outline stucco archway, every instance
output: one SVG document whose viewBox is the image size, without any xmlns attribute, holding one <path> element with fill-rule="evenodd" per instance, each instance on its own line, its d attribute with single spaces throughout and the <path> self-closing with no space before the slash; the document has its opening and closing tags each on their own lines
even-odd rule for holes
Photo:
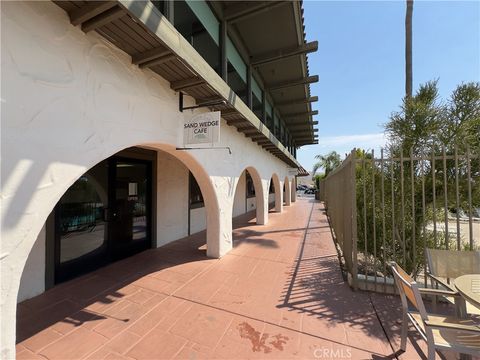
<svg viewBox="0 0 480 360">
<path fill-rule="evenodd" d="M 253 167 L 249 166 L 242 172 L 239 178 L 240 179 L 243 175 L 248 173 L 252 179 L 255 193 L 255 199 L 256 223 L 259 225 L 265 225 L 268 221 L 268 195 L 266 189 L 266 187 L 263 182 L 258 171 Z M 239 186 L 240 181 L 238 180 L 235 185 L 235 189 L 234 194 L 237 195 L 237 191 L 240 191 Z M 247 207 L 245 210 L 246 211 L 250 210 Z M 236 204 L 232 204 L 233 206 Z"/>
<path fill-rule="evenodd" d="M 158 156 L 162 156 L 162 153 L 166 153 L 178 160 L 193 174 L 201 190 L 205 204 L 206 211 L 207 233 L 207 253 L 214 258 L 216 250 L 219 231 L 219 209 L 217 196 L 210 180 L 210 178 L 203 166 L 190 154 L 184 151 L 178 151 L 172 146 L 164 144 L 139 144 L 132 145 L 158 151 Z M 64 177 L 55 179 L 58 181 L 55 187 L 56 198 L 52 198 L 48 206 L 42 209 L 40 215 L 44 223 L 56 204 L 72 184 L 97 164 L 124 149 L 120 148 L 107 156 L 94 159 L 92 158 L 89 165 L 83 167 L 79 167 L 74 171 L 64 172 Z M 28 240 L 31 244 L 30 249 L 23 255 L 22 274 L 24 269 L 25 263 L 41 228 L 36 233 L 32 230 Z"/>
<path fill-rule="evenodd" d="M 109 151 L 97 152 L 90 152 L 89 157 L 84 153 L 68 162 L 55 163 L 55 177 L 48 189 L 48 197 L 39 190 L 32 191 L 31 196 L 37 198 L 28 205 L 29 211 L 35 213 L 35 221 L 25 221 L 23 214 L 14 212 L 8 213 L 3 213 L 4 224 L 23 224 L 23 238 L 18 242 L 18 246 L 2 259 L 2 270 L 8 268 L 8 281 L 3 282 L 3 290 L 4 302 L 2 308 L 2 318 L 9 321 L 15 332 L 16 305 L 19 292 L 20 284 L 28 257 L 47 218 L 61 197 L 76 180 L 97 164 L 124 149 L 134 146 L 140 146 L 152 150 L 168 153 L 177 159 L 190 170 L 195 177 L 201 190 L 205 203 L 207 222 L 207 252 L 209 256 L 218 257 L 219 249 L 220 229 L 219 208 L 217 195 L 207 172 L 194 156 L 184 151 L 177 151 L 174 146 L 158 143 L 141 144 L 136 143 L 132 144 L 110 144 Z M 52 166 L 55 160 L 51 158 L 39 163 L 37 167 L 45 166 L 44 173 L 49 171 L 48 166 Z M 21 196 L 21 189 L 26 186 L 25 182 L 19 184 L 19 193 Z M 38 198 L 43 198 L 43 201 L 38 201 Z"/>
</svg>

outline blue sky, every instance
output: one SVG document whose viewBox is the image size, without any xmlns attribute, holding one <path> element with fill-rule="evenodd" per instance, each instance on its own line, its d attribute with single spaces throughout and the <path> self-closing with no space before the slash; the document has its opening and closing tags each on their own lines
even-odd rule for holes
<svg viewBox="0 0 480 360">
<path fill-rule="evenodd" d="M 309 55 L 309 67 L 311 75 L 319 74 L 320 81 L 310 87 L 312 94 L 320 98 L 313 106 L 320 113 L 315 117 L 319 122 L 319 144 L 302 147 L 297 153 L 297 158 L 304 167 L 310 171 L 315 161 L 314 156 L 335 150 L 343 155 L 354 147 L 379 149 L 384 142 L 383 125 L 388 119 L 391 112 L 397 110 L 404 94 L 404 31 L 405 1 L 304 1 L 307 41 L 319 40 L 318 52 Z M 414 2 L 413 21 L 413 81 L 415 91 L 420 83 L 439 78 L 440 97 L 447 99 L 454 88 L 463 81 L 480 81 L 480 1 L 418 1 Z"/>
</svg>

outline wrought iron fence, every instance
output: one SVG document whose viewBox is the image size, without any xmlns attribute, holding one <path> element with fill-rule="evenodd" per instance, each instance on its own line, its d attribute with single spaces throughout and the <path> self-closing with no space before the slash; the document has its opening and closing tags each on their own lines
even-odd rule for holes
<svg viewBox="0 0 480 360">
<path fill-rule="evenodd" d="M 406 157 L 402 151 L 382 151 L 379 158 L 372 152 L 353 150 L 343 163 L 322 182 L 326 207 L 337 242 L 341 250 L 350 284 L 354 287 L 378 291 L 394 291 L 393 280 L 387 266 L 389 261 L 396 261 L 416 278 L 424 274 L 425 266 L 424 248 L 446 249 L 462 251 L 480 250 L 480 154 L 473 154 L 467 149 L 461 155 L 456 148 L 449 151 L 445 149 L 427 154 L 415 154 L 412 149 Z"/>
</svg>

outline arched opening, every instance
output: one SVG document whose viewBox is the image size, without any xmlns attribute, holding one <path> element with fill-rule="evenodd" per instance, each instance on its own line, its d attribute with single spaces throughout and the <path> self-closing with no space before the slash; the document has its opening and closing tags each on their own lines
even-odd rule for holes
<svg viewBox="0 0 480 360">
<path fill-rule="evenodd" d="M 290 181 L 288 177 L 285 177 L 284 181 L 283 192 L 284 205 L 289 206 L 291 203 L 291 192 Z"/>
<path fill-rule="evenodd" d="M 17 294 L 17 303 L 30 298 L 59 283 L 76 277 L 118 260 L 125 258 L 145 250 L 162 246 L 195 233 L 206 231 L 198 240 L 203 243 L 198 252 L 205 254 L 219 230 L 215 228 L 219 221 L 217 200 L 208 175 L 193 157 L 168 146 L 149 144 L 148 146 L 128 148 L 98 162 L 76 179 L 72 179 L 57 201 L 46 221 L 26 259 Z M 213 251 L 219 245 L 213 244 Z"/>
<path fill-rule="evenodd" d="M 283 195 L 282 186 L 279 179 L 278 175 L 274 173 L 270 181 L 273 185 L 274 195 L 275 212 L 282 212 L 283 210 Z"/>
<path fill-rule="evenodd" d="M 234 218 L 236 217 L 249 212 L 255 210 L 256 214 L 256 220 L 257 224 L 264 224 L 267 222 L 266 213 L 266 201 L 261 178 L 256 169 L 252 167 L 247 167 L 241 174 L 237 182 L 234 197 L 232 213 Z"/>
</svg>

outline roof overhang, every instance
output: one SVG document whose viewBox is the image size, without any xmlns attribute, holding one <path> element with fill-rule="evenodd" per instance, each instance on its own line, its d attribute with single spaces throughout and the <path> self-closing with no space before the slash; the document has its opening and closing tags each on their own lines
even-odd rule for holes
<svg viewBox="0 0 480 360">
<path fill-rule="evenodd" d="M 296 145 L 314 143 L 313 118 L 315 114 L 312 110 L 311 103 L 319 99 L 310 95 L 310 84 L 319 81 L 318 76 L 309 76 L 307 54 L 318 49 L 317 41 L 306 43 L 302 1 L 221 1 L 220 10 L 217 1 L 211 1 L 212 6 L 227 22 L 231 19 L 236 19 L 229 27 L 229 34 L 238 43 L 242 44 L 245 51 L 244 56 L 248 56 L 263 84 L 269 93 L 270 98 L 284 120 L 287 128 L 291 131 L 291 124 L 287 118 L 290 114 L 300 114 L 295 120 L 295 126 L 298 130 L 299 124 L 310 136 L 310 141 L 301 141 L 292 133 L 293 139 Z"/>
<path fill-rule="evenodd" d="M 172 89 L 189 95 L 195 99 L 198 104 L 218 104 L 209 106 L 212 110 L 219 110 L 228 124 L 236 127 L 239 132 L 254 134 L 253 140 L 289 165 L 298 168 L 300 164 L 242 100 L 237 96 L 227 84 L 150 1 L 138 0 L 83 2 L 73 1 L 53 1 L 69 14 L 72 24 L 81 25 L 83 32 L 95 31 L 131 56 L 132 62 L 142 68 L 147 67 L 169 81 Z M 319 79 L 308 75 L 307 53 L 316 50 L 317 43 L 305 43 L 305 38 L 301 3 L 296 1 L 234 2 L 222 2 L 227 19 L 238 29 L 234 30 L 248 48 L 253 46 L 255 32 L 262 31 L 262 26 L 268 25 L 268 30 L 262 33 L 276 33 L 275 38 L 286 40 L 275 44 L 265 38 L 257 39 L 257 47 L 250 49 L 249 56 L 256 60 L 258 73 L 264 86 L 271 89 L 270 95 L 281 114 L 298 114 L 294 121 L 286 122 L 297 147 L 315 142 L 312 115 L 311 102 L 317 98 L 310 96 L 309 84 Z M 281 26 L 271 20 L 277 15 L 285 21 Z M 296 81 L 292 87 L 285 83 Z"/>
</svg>

